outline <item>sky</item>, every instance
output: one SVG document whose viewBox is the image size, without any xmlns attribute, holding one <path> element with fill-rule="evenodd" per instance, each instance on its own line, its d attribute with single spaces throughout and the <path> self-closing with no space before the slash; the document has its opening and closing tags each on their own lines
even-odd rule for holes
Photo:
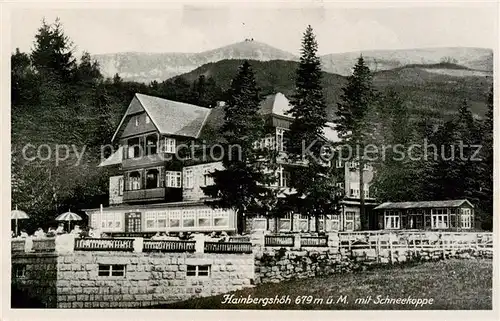
<svg viewBox="0 0 500 321">
<path fill-rule="evenodd" d="M 379 49 L 403 49 L 452 46 L 497 48 L 498 28 L 496 20 L 498 9 L 494 3 L 463 7 L 453 6 L 370 8 L 310 7 L 305 8 L 293 7 L 251 6 L 247 7 L 223 5 L 209 7 L 200 4 L 153 9 L 135 8 L 49 9 L 45 8 L 27 9 L 17 9 L 11 12 L 11 48 L 29 51 L 32 47 L 35 34 L 43 18 L 52 23 L 59 16 L 66 35 L 74 42 L 76 52 L 88 51 L 92 54 L 123 52 L 200 52 L 242 41 L 247 37 L 299 55 L 301 36 L 308 24 L 312 25 L 318 41 L 320 54 Z"/>
</svg>

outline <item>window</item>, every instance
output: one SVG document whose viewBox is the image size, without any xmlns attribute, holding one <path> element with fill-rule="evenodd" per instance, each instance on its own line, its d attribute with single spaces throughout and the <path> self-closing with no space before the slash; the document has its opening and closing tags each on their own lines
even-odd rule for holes
<svg viewBox="0 0 500 321">
<path fill-rule="evenodd" d="M 336 168 L 342 168 L 344 167 L 344 163 L 340 160 L 337 159 L 335 163 Z"/>
<path fill-rule="evenodd" d="M 290 231 L 291 229 L 291 214 L 289 213 L 287 213 L 284 218 L 280 218 L 279 221 L 279 230 L 282 231 Z"/>
<path fill-rule="evenodd" d="M 118 180 L 118 195 L 121 196 L 123 195 L 124 187 L 124 181 L 123 177 L 120 177 Z"/>
<path fill-rule="evenodd" d="M 141 174 L 139 171 L 129 172 L 129 186 L 128 190 L 140 190 L 141 188 Z"/>
<path fill-rule="evenodd" d="M 128 153 L 128 158 L 137 158 L 141 156 L 141 150 L 140 139 L 138 138 L 131 138 L 133 139 L 129 139 L 127 143 Z"/>
<path fill-rule="evenodd" d="M 284 151 L 283 150 L 283 130 L 277 129 L 276 140 L 276 149 L 280 152 Z"/>
<path fill-rule="evenodd" d="M 203 176 L 204 182 L 204 186 L 207 186 L 214 185 L 214 180 L 211 176 L 212 171 L 211 170 L 207 168 L 208 169 L 204 169 Z"/>
<path fill-rule="evenodd" d="M 156 227 L 156 213 L 152 212 L 148 212 L 145 214 L 146 228 L 149 229 L 155 229 Z"/>
<path fill-rule="evenodd" d="M 171 153 L 175 154 L 176 152 L 176 140 L 173 138 L 165 138 L 165 152 L 167 153 Z"/>
<path fill-rule="evenodd" d="M 449 228 L 448 213 L 448 209 L 444 208 L 439 208 L 435 209 L 431 209 L 431 227 L 434 229 L 445 229 Z"/>
<path fill-rule="evenodd" d="M 336 214 L 333 214 L 331 220 L 331 230 L 338 231 L 340 228 L 340 215 Z"/>
<path fill-rule="evenodd" d="M 395 211 L 385 211 L 384 216 L 384 228 L 387 229 L 400 229 L 400 217 L 399 212 Z"/>
<path fill-rule="evenodd" d="M 147 115 L 146 114 L 145 120 L 146 124 L 149 124 L 151 121 L 149 116 Z"/>
<path fill-rule="evenodd" d="M 154 134 L 146 137 L 146 155 L 152 155 L 157 154 L 158 138 L 156 134 Z"/>
<path fill-rule="evenodd" d="M 182 214 L 183 218 L 183 227 L 194 227 L 195 225 L 195 211 L 193 210 L 184 210 Z"/>
<path fill-rule="evenodd" d="M 197 277 L 209 277 L 210 275 L 211 266 L 209 265 L 187 265 L 186 276 Z"/>
<path fill-rule="evenodd" d="M 148 169 L 146 173 L 146 189 L 156 188 L 159 187 L 159 173 L 158 169 Z"/>
<path fill-rule="evenodd" d="M 345 229 L 348 231 L 353 231 L 354 229 L 354 223 L 355 215 L 356 213 L 352 211 L 346 211 L 345 214 Z"/>
<path fill-rule="evenodd" d="M 167 214 L 164 210 L 164 212 L 159 212 L 157 215 L 157 224 L 158 228 L 166 228 L 166 222 Z"/>
<path fill-rule="evenodd" d="M 180 226 L 180 222 L 181 212 L 177 210 L 176 211 L 172 211 L 169 216 L 169 226 L 172 228 L 179 228 Z"/>
<path fill-rule="evenodd" d="M 408 217 L 407 228 L 412 229 L 422 229 L 423 227 L 423 223 L 424 211 L 420 209 L 415 209 L 413 210 L 409 210 L 408 213 Z"/>
<path fill-rule="evenodd" d="M 201 227 L 209 227 L 211 224 L 211 216 L 210 214 L 211 210 L 207 209 L 199 209 L 198 212 L 198 226 Z"/>
<path fill-rule="evenodd" d="M 188 188 L 193 188 L 194 186 L 193 170 L 189 169 L 188 168 L 185 172 L 185 179 L 184 177 L 185 186 L 183 187 Z"/>
<path fill-rule="evenodd" d="M 215 209 L 213 213 L 214 219 L 214 224 L 212 224 L 216 227 L 228 227 L 229 225 L 229 220 L 228 222 L 229 216 L 228 211 L 220 209 Z"/>
<path fill-rule="evenodd" d="M 135 125 L 136 127 L 139 126 L 139 116 L 136 116 L 135 119 Z"/>
<path fill-rule="evenodd" d="M 359 195 L 359 189 L 355 189 L 351 188 L 350 191 L 350 196 L 353 197 L 358 197 Z"/>
<path fill-rule="evenodd" d="M 465 229 L 469 229 L 472 228 L 472 216 L 471 209 L 462 209 L 461 212 L 461 227 Z"/>
<path fill-rule="evenodd" d="M 12 273 L 14 278 L 25 278 L 26 276 L 26 264 L 13 264 L 12 269 Z"/>
<path fill-rule="evenodd" d="M 117 277 L 121 276 L 125 276 L 126 267 L 125 265 L 111 264 L 99 264 L 99 268 L 98 273 L 99 276 L 117 276 Z"/>
<path fill-rule="evenodd" d="M 267 228 L 267 218 L 261 215 L 256 215 L 252 220 L 252 230 L 257 231 L 265 231 Z"/>
<path fill-rule="evenodd" d="M 180 188 L 182 187 L 181 180 L 181 172 L 173 171 L 167 171 L 166 174 L 166 186 L 169 187 L 176 188 Z"/>
</svg>

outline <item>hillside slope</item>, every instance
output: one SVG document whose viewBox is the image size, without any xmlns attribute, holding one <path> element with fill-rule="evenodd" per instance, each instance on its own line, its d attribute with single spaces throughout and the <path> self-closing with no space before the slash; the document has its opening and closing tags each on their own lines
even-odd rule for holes
<svg viewBox="0 0 500 321">
<path fill-rule="evenodd" d="M 454 76 L 446 73 L 470 71 L 469 69 L 453 64 L 447 65 L 439 64 L 437 65 L 418 65 L 396 68 L 392 70 L 380 71 L 374 74 L 374 83 L 378 90 L 394 89 L 406 102 L 414 114 L 426 114 L 438 118 L 446 117 L 456 112 L 461 102 L 465 99 L 469 101 L 473 113 L 478 117 L 482 117 L 486 110 L 486 99 L 487 93 L 492 84 L 492 73 L 477 75 Z M 256 79 L 264 94 L 276 92 L 281 92 L 288 96 L 292 93 L 295 85 L 295 72 L 298 66 L 298 62 L 277 60 L 268 62 L 254 61 L 250 62 L 256 74 Z M 206 64 L 188 73 L 179 76 L 191 82 L 201 75 L 213 77 L 220 86 L 227 89 L 243 60 L 226 60 L 218 62 Z M 341 75 L 323 72 L 323 83 L 330 121 L 333 117 L 341 94 L 341 88 L 346 84 L 347 78 Z M 436 70 L 445 71 L 447 72 L 435 72 Z"/>
</svg>

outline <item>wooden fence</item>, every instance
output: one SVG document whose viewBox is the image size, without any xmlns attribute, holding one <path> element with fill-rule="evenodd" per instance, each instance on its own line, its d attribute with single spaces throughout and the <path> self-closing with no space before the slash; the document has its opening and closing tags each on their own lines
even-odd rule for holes
<svg viewBox="0 0 500 321">
<path fill-rule="evenodd" d="M 209 253 L 252 253 L 252 243 L 232 242 L 204 242 L 204 252 Z"/>
<path fill-rule="evenodd" d="M 85 251 L 133 251 L 134 249 L 133 245 L 134 239 L 109 239 L 87 238 L 83 238 L 81 239 L 75 239 L 75 245 L 74 250 Z"/>
<path fill-rule="evenodd" d="M 292 235 L 265 235 L 264 240 L 264 245 L 267 246 L 273 247 L 277 246 L 284 247 L 293 247 L 294 245 L 295 237 Z"/>
<path fill-rule="evenodd" d="M 365 232 L 341 232 L 338 234 L 339 238 L 338 248 L 340 253 L 355 256 L 360 253 L 371 253 L 378 260 L 382 252 L 387 252 L 392 262 L 394 253 L 402 252 L 414 255 L 421 254 L 425 252 L 437 253 L 443 257 L 450 253 L 474 250 L 489 252 L 493 252 L 493 233 L 457 232 L 423 232 L 399 231 L 395 232 L 379 231 L 367 231 Z"/>
<path fill-rule="evenodd" d="M 142 252 L 195 252 L 195 246 L 196 242 L 195 241 L 159 240 L 144 240 Z"/>
<path fill-rule="evenodd" d="M 328 246 L 328 237 L 326 236 L 301 236 L 300 239 L 300 245 L 303 247 L 324 247 Z"/>
</svg>

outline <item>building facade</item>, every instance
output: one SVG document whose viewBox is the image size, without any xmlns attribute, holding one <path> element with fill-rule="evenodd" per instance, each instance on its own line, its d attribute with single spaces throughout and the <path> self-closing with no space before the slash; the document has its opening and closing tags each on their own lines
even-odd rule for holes
<svg viewBox="0 0 500 321">
<path fill-rule="evenodd" d="M 475 218 L 474 207 L 469 201 L 465 200 L 426 201 L 418 202 L 395 202 L 397 203 L 388 202 L 381 204 L 375 208 L 378 216 L 379 228 L 393 230 L 407 229 L 426 230 L 461 231 L 465 231 L 474 229 L 474 222 Z"/>
<path fill-rule="evenodd" d="M 211 143 L 217 142 L 218 129 L 223 121 L 223 105 L 210 109 L 139 94 L 135 94 L 113 137 L 113 142 L 118 142 L 120 147 L 99 166 L 115 166 L 118 174 L 109 178 L 109 207 L 87 210 L 90 225 L 106 233 L 114 234 L 147 232 L 224 231 L 235 234 L 238 229 L 237 215 L 233 210 L 214 209 L 206 204 L 207 197 L 201 188 L 213 184 L 210 173 L 223 167 L 220 158 L 210 150 Z M 316 220 L 298 213 L 275 219 L 270 219 L 258 214 L 246 216 L 242 225 L 245 230 L 298 231 L 318 230 L 323 231 L 361 229 L 359 197 L 362 189 L 365 194 L 365 203 L 368 211 L 376 204 L 370 194 L 370 186 L 374 171 L 367 165 L 364 170 L 365 188 L 359 189 L 359 167 L 353 162 L 331 162 L 329 166 L 335 166 L 343 181 L 338 185 L 345 190 L 345 196 L 340 213 L 327 214 Z M 255 148 L 267 147 L 278 151 L 278 167 L 275 172 L 276 181 L 273 187 L 281 189 L 285 193 L 294 193 L 289 187 L 289 166 L 294 166 L 285 161 L 288 130 L 293 119 L 287 112 L 291 107 L 286 97 L 279 93 L 268 97 L 261 103 L 260 112 L 266 123 L 266 135 L 255 143 Z M 322 139 L 334 143 L 339 141 L 332 124 L 327 124 L 323 131 Z"/>
</svg>

